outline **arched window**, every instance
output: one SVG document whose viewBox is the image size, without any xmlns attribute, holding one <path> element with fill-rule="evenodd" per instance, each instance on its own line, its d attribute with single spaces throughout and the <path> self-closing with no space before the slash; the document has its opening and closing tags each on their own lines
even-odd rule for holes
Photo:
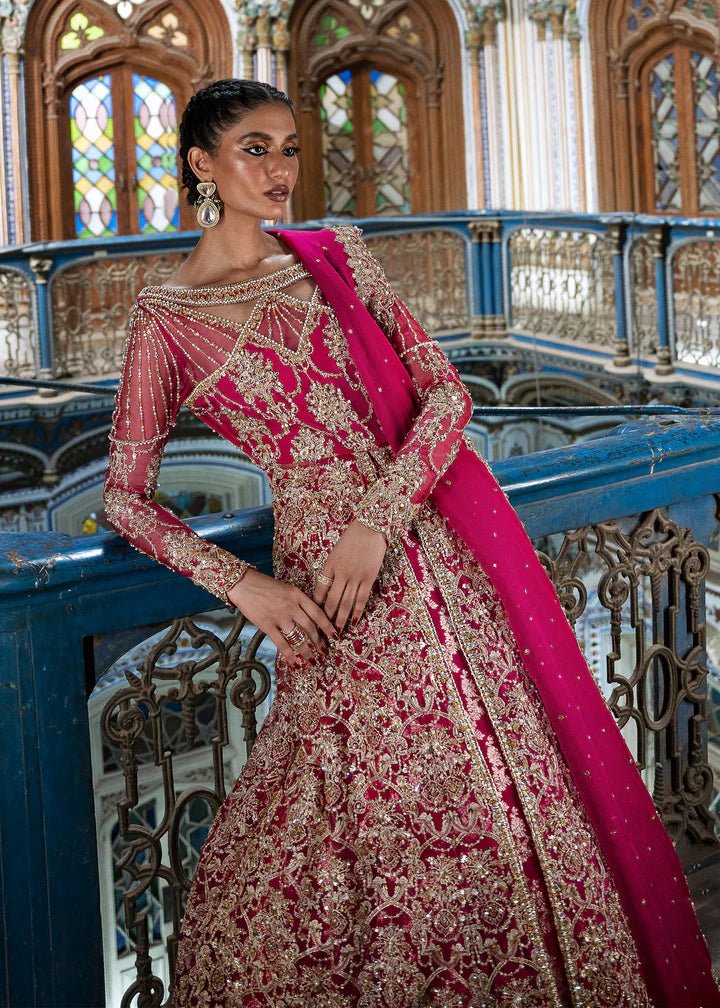
<svg viewBox="0 0 720 1008">
<path fill-rule="evenodd" d="M 601 209 L 692 215 L 720 213 L 720 7 L 718 0 L 671 0 L 665 4 L 657 0 L 595 0 L 590 13 L 591 41 L 594 65 L 599 188 Z"/>
<path fill-rule="evenodd" d="M 34 239 L 108 236 L 169 231 L 195 227 L 192 210 L 179 197 L 177 154 L 177 114 L 196 88 L 229 72 L 231 47 L 229 30 L 219 0 L 95 0 L 60 2 L 41 0 L 31 9 L 26 37 L 32 233 Z"/>
<path fill-rule="evenodd" d="M 465 181 L 464 148 L 461 87 L 459 30 L 451 9 L 444 3 L 413 2 L 385 4 L 375 0 L 299 0 L 291 15 L 290 77 L 292 94 L 297 99 L 303 163 L 296 199 L 297 217 L 358 216 L 453 209 L 465 206 Z"/>
</svg>

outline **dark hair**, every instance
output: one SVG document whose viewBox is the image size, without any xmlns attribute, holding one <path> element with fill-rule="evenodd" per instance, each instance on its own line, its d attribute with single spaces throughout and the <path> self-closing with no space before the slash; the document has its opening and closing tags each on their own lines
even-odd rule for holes
<svg viewBox="0 0 720 1008">
<path fill-rule="evenodd" d="M 182 166 L 182 185 L 187 191 L 187 201 L 193 205 L 198 198 L 197 185 L 199 180 L 188 163 L 187 156 L 190 148 L 198 146 L 214 157 L 221 144 L 223 134 L 230 128 L 235 125 L 249 112 L 264 104 L 276 102 L 283 103 L 294 113 L 294 106 L 288 95 L 269 84 L 257 81 L 231 78 L 216 81 L 198 91 L 190 99 L 183 113 L 179 129 L 179 154 Z"/>
</svg>

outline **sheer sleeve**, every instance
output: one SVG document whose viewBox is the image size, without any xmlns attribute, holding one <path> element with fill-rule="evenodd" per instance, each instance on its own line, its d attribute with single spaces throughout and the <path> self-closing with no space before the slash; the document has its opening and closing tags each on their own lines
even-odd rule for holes
<svg viewBox="0 0 720 1008">
<path fill-rule="evenodd" d="M 109 523 L 137 549 L 185 576 L 227 603 L 227 592 L 244 574 L 250 565 L 220 547 L 204 540 L 168 509 L 157 503 L 154 498 L 162 455 L 182 404 L 191 389 L 186 387 L 181 369 L 169 345 L 149 311 L 136 304 L 129 318 L 127 340 L 110 433 L 110 452 L 104 490 L 104 506 Z"/>
<path fill-rule="evenodd" d="M 420 410 L 396 455 L 383 474 L 371 485 L 357 508 L 355 517 L 364 524 L 383 533 L 390 543 L 414 520 L 420 508 L 455 457 L 473 409 L 472 399 L 455 369 L 436 342 L 432 340 L 391 287 L 382 268 L 363 242 L 358 227 L 347 226 L 337 229 L 346 233 L 341 239 L 348 251 L 359 295 L 385 332 L 411 378 L 420 398 Z"/>
</svg>

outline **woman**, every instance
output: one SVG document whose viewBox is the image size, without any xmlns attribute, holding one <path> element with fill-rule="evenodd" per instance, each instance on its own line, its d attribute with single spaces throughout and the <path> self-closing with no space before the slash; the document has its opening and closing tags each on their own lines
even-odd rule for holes
<svg viewBox="0 0 720 1008">
<path fill-rule="evenodd" d="M 228 79 L 201 90 L 188 104 L 179 131 L 184 183 L 205 231 L 170 285 L 144 288 L 133 309 L 113 426 L 105 508 L 116 529 L 138 547 L 238 608 L 278 645 L 277 696 L 246 767 L 217 817 L 201 856 L 185 916 L 174 983 L 174 1003 L 181 1008 L 357 1008 L 504 1006 L 719 1006 L 720 998 L 679 863 L 619 731 L 590 675 L 557 599 L 513 511 L 463 433 L 472 403 L 452 366 L 398 299 L 353 226 L 312 232 L 261 231 L 261 220 L 281 214 L 299 174 L 297 138 L 290 99 L 267 85 Z M 163 447 L 182 404 L 267 470 L 275 499 L 274 579 L 199 537 L 152 498 Z"/>
</svg>

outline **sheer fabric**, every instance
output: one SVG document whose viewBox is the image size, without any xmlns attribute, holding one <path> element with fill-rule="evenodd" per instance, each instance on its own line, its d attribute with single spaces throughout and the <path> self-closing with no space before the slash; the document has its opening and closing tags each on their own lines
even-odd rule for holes
<svg viewBox="0 0 720 1008">
<path fill-rule="evenodd" d="M 383 330 L 376 375 L 398 355 L 417 409 L 403 442 L 391 449 L 377 414 L 378 397 L 397 395 L 397 386 L 367 388 L 347 345 L 355 324 L 343 323 L 302 263 L 245 284 L 211 288 L 145 288 L 133 313 L 115 415 L 105 506 L 115 525 L 134 545 L 226 600 L 228 590 L 248 567 L 241 559 L 203 541 L 153 500 L 162 450 L 183 404 L 267 471 L 274 494 L 274 574 L 311 594 L 317 570 L 353 517 L 384 533 L 391 544 L 365 613 L 323 659 L 300 671 L 277 661 L 277 696 L 246 767 L 221 809 L 205 844 L 186 911 L 175 974 L 175 1004 L 181 1008 L 465 1008 L 469 1005 L 616 1006 L 638 1008 L 652 1004 L 640 956 L 613 877 L 493 584 L 462 538 L 430 499 L 463 445 L 472 402 L 453 366 L 394 294 L 354 227 L 336 229 L 354 267 L 357 292 Z"/>
</svg>

